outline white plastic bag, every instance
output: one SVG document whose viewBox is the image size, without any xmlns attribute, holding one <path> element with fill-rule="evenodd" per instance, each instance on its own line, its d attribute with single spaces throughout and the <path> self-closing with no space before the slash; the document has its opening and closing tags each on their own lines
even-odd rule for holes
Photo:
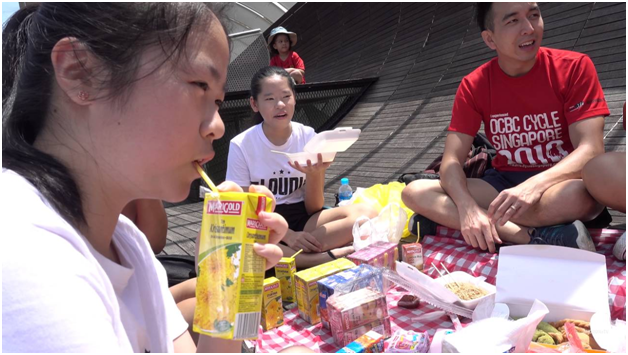
<svg viewBox="0 0 628 355">
<path fill-rule="evenodd" d="M 366 247 L 369 245 L 379 241 L 398 243 L 401 238 L 407 219 L 407 214 L 398 203 L 391 203 L 382 209 L 378 216 L 370 220 L 366 216 L 362 216 L 357 219 L 353 226 L 354 248 L 357 251 Z"/>
</svg>

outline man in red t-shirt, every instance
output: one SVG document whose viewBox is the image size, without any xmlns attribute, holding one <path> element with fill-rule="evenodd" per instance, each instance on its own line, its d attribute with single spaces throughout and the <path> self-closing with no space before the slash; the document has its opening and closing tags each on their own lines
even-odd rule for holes
<svg viewBox="0 0 628 355">
<path fill-rule="evenodd" d="M 581 178 L 582 167 L 592 158 L 604 152 L 603 139 L 604 116 L 610 115 L 592 61 L 584 54 L 540 47 L 544 26 L 540 11 L 536 3 L 477 3 L 477 18 L 485 44 L 497 52 L 497 57 L 481 66 L 463 79 L 457 91 L 440 171 L 441 180 L 416 180 L 403 190 L 403 201 L 423 219 L 422 226 L 432 221 L 451 228 L 460 229 L 465 240 L 469 245 L 494 252 L 496 244 L 504 242 L 560 245 L 595 251 L 590 235 L 580 220 L 589 221 L 604 209 L 587 192 Z M 462 168 L 474 138 L 482 123 L 488 138 L 498 151 L 492 167 L 482 179 L 466 179 Z"/>
</svg>

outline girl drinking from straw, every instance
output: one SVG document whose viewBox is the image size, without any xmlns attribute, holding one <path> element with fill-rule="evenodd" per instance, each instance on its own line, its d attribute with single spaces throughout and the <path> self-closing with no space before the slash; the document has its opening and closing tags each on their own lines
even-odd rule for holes
<svg viewBox="0 0 628 355">
<path fill-rule="evenodd" d="M 2 194 L 4 204 L 2 230 L 3 259 L 2 350 L 10 352 L 199 352 L 240 352 L 241 342 L 210 338 L 201 334 L 197 349 L 188 332 L 187 326 L 169 293 L 164 269 L 155 258 L 143 233 L 119 212 L 132 200 L 143 198 L 179 201 L 187 197 L 191 182 L 199 177 L 196 166 L 213 159 L 212 141 L 221 138 L 225 130 L 217 109 L 223 101 L 229 55 L 229 42 L 218 15 L 203 3 L 43 3 L 21 9 L 9 20 L 3 32 L 3 59 Z M 287 228 L 284 218 L 274 213 L 260 213 L 259 218 L 271 231 L 271 242 L 280 241 Z M 255 251 L 266 259 L 270 269 L 283 254 L 275 244 L 255 245 Z M 223 191 L 240 189 L 231 182 L 218 186 Z M 252 191 L 272 194 L 264 187 L 251 187 Z"/>
<path fill-rule="evenodd" d="M 359 204 L 323 210 L 324 199 L 323 190 L 326 170 L 331 163 L 323 163 L 319 153 L 318 162 L 307 161 L 307 165 L 292 165 L 283 155 L 271 153 L 272 150 L 290 153 L 302 152 L 306 143 L 316 135 L 312 128 L 292 121 L 295 110 L 294 84 L 289 75 L 284 69 L 277 67 L 267 67 L 259 70 L 252 79 L 250 104 L 255 113 L 256 125 L 232 139 L 230 145 L 227 172 L 227 180 L 233 181 L 244 188 L 252 184 L 266 185 L 277 197 L 277 212 L 286 218 L 289 224 L 290 230 L 280 244 L 285 256 L 291 256 L 301 248 L 304 252 L 297 256 L 296 262 L 299 268 L 305 268 L 326 262 L 353 252 L 353 247 L 346 245 L 352 241 L 352 228 L 355 221 L 359 216 L 365 215 L 372 219 L 378 212 L 369 206 Z"/>
</svg>

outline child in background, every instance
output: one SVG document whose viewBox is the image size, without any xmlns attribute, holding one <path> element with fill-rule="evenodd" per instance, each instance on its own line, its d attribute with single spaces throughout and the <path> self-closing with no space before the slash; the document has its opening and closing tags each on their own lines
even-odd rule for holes
<svg viewBox="0 0 628 355">
<path fill-rule="evenodd" d="M 290 32 L 283 27 L 277 27 L 272 30 L 268 39 L 268 43 L 271 56 L 270 66 L 275 66 L 283 68 L 287 71 L 294 80 L 296 84 L 301 84 L 305 83 L 305 67 L 303 61 L 297 53 L 292 50 L 292 48 L 297 42 L 297 37 L 296 33 Z"/>
<path fill-rule="evenodd" d="M 290 256 L 303 248 L 303 252 L 296 257 L 296 263 L 299 268 L 307 268 L 353 253 L 353 247 L 346 245 L 353 241 L 352 228 L 357 218 L 364 215 L 372 218 L 377 215 L 377 211 L 364 203 L 323 210 L 325 172 L 331 163 L 323 163 L 320 153 L 317 160 L 293 164 L 283 155 L 272 153 L 273 150 L 289 153 L 302 152 L 306 143 L 316 136 L 314 129 L 297 122 L 292 122 L 295 110 L 294 84 L 287 72 L 281 68 L 270 66 L 259 70 L 252 79 L 250 103 L 252 108 L 256 113 L 254 126 L 232 139 L 230 144 L 226 178 L 245 188 L 251 184 L 267 186 L 277 198 L 276 212 L 282 215 L 288 222 L 289 230 L 279 247 L 282 248 L 284 256 Z"/>
</svg>

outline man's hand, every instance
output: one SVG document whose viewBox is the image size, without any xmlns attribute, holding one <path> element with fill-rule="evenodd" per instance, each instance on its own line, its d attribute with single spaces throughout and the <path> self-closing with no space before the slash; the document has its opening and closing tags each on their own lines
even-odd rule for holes
<svg viewBox="0 0 628 355">
<path fill-rule="evenodd" d="M 289 231 L 284 241 L 289 247 L 297 251 L 301 249 L 307 253 L 322 252 L 322 246 L 320 242 L 313 235 L 308 232 L 301 232 Z"/>
<path fill-rule="evenodd" d="M 483 250 L 488 250 L 492 253 L 496 252 L 495 243 L 501 244 L 502 242 L 498 235 L 494 225 L 483 210 L 478 206 L 476 205 L 469 208 L 459 208 L 461 231 L 466 243 L 473 246 L 475 248 L 479 248 Z"/>
<path fill-rule="evenodd" d="M 285 219 L 279 214 L 272 212 L 270 213 L 262 211 L 258 215 L 260 222 L 270 229 L 269 242 L 265 244 L 254 243 L 254 251 L 260 256 L 266 259 L 266 268 L 267 270 L 275 266 L 283 256 L 283 252 L 276 244 L 285 236 L 288 229 L 288 225 Z M 222 192 L 232 191 L 235 192 L 243 192 L 242 188 L 233 182 L 226 181 L 217 186 L 218 190 Z M 276 204 L 274 196 L 267 188 L 263 186 L 251 185 L 248 192 L 264 194 L 273 200 L 273 211 Z"/>
<path fill-rule="evenodd" d="M 491 204 L 488 210 L 488 215 L 491 219 L 492 224 L 502 226 L 509 220 L 518 218 L 524 214 L 530 207 L 539 201 L 543 193 L 542 189 L 536 185 L 533 178 L 532 178 L 510 189 L 503 190 Z"/>
<path fill-rule="evenodd" d="M 296 170 L 306 174 L 306 175 L 314 173 L 320 173 L 325 171 L 331 164 L 330 162 L 326 163 L 323 163 L 322 154 L 318 153 L 318 161 L 315 165 L 309 160 L 307 160 L 307 165 L 302 166 L 296 161 L 294 165 L 292 162 L 289 162 L 289 165 Z"/>
</svg>

